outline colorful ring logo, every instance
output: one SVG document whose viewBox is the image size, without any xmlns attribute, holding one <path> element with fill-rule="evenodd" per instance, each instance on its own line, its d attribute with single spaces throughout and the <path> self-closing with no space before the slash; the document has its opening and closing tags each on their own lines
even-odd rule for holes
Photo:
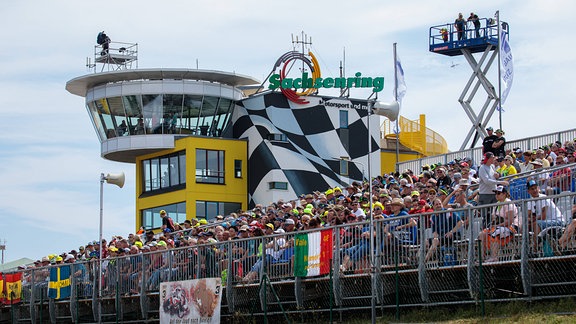
<svg viewBox="0 0 576 324">
<path fill-rule="evenodd" d="M 292 51 L 284 54 L 278 59 L 275 65 L 275 69 L 281 66 L 280 73 L 280 84 L 287 76 L 287 70 L 290 66 L 292 61 L 296 60 L 300 60 L 308 67 L 312 74 L 312 79 L 315 80 L 321 77 L 321 72 L 316 58 L 312 52 L 308 52 L 309 59 L 305 54 L 294 51 Z M 300 96 L 309 95 L 318 89 L 313 87 L 303 88 L 303 91 L 297 91 L 293 89 L 286 89 L 282 87 L 280 89 L 286 98 L 293 102 L 300 104 L 306 104 L 310 102 Z"/>
</svg>

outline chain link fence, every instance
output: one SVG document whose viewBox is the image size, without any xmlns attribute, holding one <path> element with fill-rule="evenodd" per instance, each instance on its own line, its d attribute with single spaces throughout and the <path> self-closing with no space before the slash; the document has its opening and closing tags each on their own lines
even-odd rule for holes
<svg viewBox="0 0 576 324">
<path fill-rule="evenodd" d="M 355 222 L 333 227 L 332 272 L 328 275 L 301 278 L 294 276 L 294 233 L 283 233 L 208 244 L 201 244 L 105 259 L 100 270 L 98 259 L 23 270 L 21 302 L 14 307 L 5 306 L 1 308 L 4 320 L 12 312 L 21 321 L 75 321 L 82 322 L 107 321 L 156 318 L 159 307 L 158 287 L 161 282 L 221 276 L 225 288 L 222 301 L 222 317 L 246 317 L 270 314 L 341 311 L 345 312 L 370 308 L 373 302 L 378 309 L 401 306 L 426 306 L 471 303 L 486 301 L 532 300 L 539 298 L 576 296 L 576 251 L 574 211 L 575 193 L 567 192 L 559 195 L 510 201 L 490 205 L 452 209 L 438 208 L 432 213 L 381 218 L 376 216 L 373 222 Z M 47 298 L 51 269 L 70 265 L 71 272 L 70 283 L 72 290 L 70 296 L 63 299 Z M 548 218 L 541 218 L 544 209 Z"/>
</svg>

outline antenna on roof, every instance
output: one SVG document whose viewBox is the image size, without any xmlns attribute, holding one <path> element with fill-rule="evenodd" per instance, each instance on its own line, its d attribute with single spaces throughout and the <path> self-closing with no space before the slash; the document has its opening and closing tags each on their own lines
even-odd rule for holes
<svg viewBox="0 0 576 324">
<path fill-rule="evenodd" d="M 293 50 L 297 50 L 295 49 L 298 44 L 301 44 L 301 52 L 304 56 L 306 54 L 305 49 L 305 45 L 312 45 L 312 41 L 311 37 L 309 38 L 302 30 L 301 34 L 301 38 L 299 41 L 298 36 L 297 34 L 294 40 L 294 34 L 291 34 L 292 38 Z M 302 68 L 301 72 L 305 72 L 305 64 L 306 63 L 302 62 Z"/>
<path fill-rule="evenodd" d="M 1 258 L 1 264 L 4 264 L 4 252 L 6 248 L 6 241 L 4 238 L 3 243 L 0 244 Z"/>
</svg>

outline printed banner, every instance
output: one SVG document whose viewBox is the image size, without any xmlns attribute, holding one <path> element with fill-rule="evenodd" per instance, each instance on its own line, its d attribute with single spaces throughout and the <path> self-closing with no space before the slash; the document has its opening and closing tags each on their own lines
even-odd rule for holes
<svg viewBox="0 0 576 324">
<path fill-rule="evenodd" d="M 1 272 L 0 275 L 0 305 L 3 304 L 4 300 L 4 285 L 3 276 Z"/>
<path fill-rule="evenodd" d="M 332 229 L 328 229 L 320 231 L 303 234 L 296 234 L 295 241 L 294 275 L 298 277 L 307 277 L 311 276 L 324 275 L 330 272 L 333 248 L 333 240 Z"/>
<path fill-rule="evenodd" d="M 222 288 L 221 283 L 221 278 L 207 278 L 183 281 L 167 282 L 160 283 L 160 323 L 168 323 L 172 324 L 183 323 L 220 323 L 221 295 Z"/>
<path fill-rule="evenodd" d="M 4 293 L 5 291 L 4 298 L 4 303 L 7 304 L 19 303 L 21 298 L 22 283 L 21 281 L 22 277 L 22 273 L 15 273 L 11 274 L 3 274 L 5 287 Z"/>
<path fill-rule="evenodd" d="M 501 95 L 500 106 L 503 106 L 506 101 L 512 85 L 513 81 L 514 73 L 513 62 L 513 58 L 507 35 L 506 30 L 502 29 L 500 37 L 500 46 L 501 74 L 501 82 L 503 86 Z"/>
<path fill-rule="evenodd" d="M 395 98 L 401 105 L 402 101 L 402 100 L 406 93 L 407 88 L 406 86 L 403 67 L 402 67 L 400 59 L 398 55 L 396 57 L 395 67 L 396 71 L 396 81 L 397 87 L 394 91 Z"/>
<path fill-rule="evenodd" d="M 50 269 L 50 275 L 48 287 L 48 297 L 54 299 L 65 299 L 70 297 L 71 293 L 71 284 L 70 280 L 71 270 L 69 265 L 63 265 L 65 266 L 55 267 Z"/>
</svg>

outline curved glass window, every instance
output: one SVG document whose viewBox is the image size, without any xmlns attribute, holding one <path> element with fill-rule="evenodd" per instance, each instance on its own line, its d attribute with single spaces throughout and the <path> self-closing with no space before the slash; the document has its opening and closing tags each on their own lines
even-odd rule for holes
<svg viewBox="0 0 576 324">
<path fill-rule="evenodd" d="M 143 94 L 112 97 L 99 99 L 87 103 L 95 127 L 101 140 L 119 136 L 154 134 L 190 134 L 215 137 L 220 137 L 229 123 L 234 104 L 233 100 L 211 96 L 174 94 Z"/>
</svg>

